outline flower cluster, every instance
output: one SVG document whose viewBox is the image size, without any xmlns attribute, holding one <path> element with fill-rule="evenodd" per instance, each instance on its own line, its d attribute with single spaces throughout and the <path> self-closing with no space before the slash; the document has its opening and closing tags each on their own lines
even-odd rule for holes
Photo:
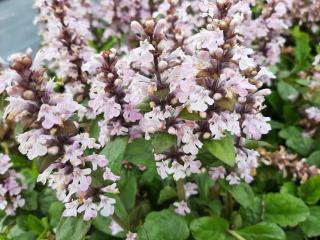
<svg viewBox="0 0 320 240">
<path fill-rule="evenodd" d="M 86 75 L 82 72 L 86 70 L 81 68 L 86 61 L 95 52 L 88 45 L 88 41 L 93 38 L 93 36 L 90 30 L 90 19 L 92 8 L 89 1 L 48 0 L 39 0 L 35 2 L 35 6 L 40 12 L 36 20 L 36 21 L 40 26 L 40 33 L 43 38 L 43 46 L 35 58 L 33 68 L 36 69 L 46 64 L 55 74 L 67 92 L 73 95 L 83 93 L 84 89 L 83 83 L 86 83 Z"/>
<path fill-rule="evenodd" d="M 238 184 L 241 178 L 249 182 L 253 179 L 250 174 L 251 169 L 256 167 L 256 161 L 257 153 L 244 148 L 243 144 L 245 138 L 258 140 L 269 131 L 271 127 L 266 123 L 269 119 L 262 116 L 260 112 L 263 108 L 264 96 L 268 94 L 269 90 L 256 91 L 262 85 L 261 80 L 271 74 L 264 68 L 259 68 L 251 57 L 253 50 L 243 45 L 237 32 L 250 8 L 242 2 L 222 1 L 215 3 L 204 1 L 200 6 L 203 11 L 203 22 L 208 21 L 207 27 L 202 29 L 197 34 L 180 38 L 177 32 L 180 26 L 171 21 L 174 13 L 158 20 L 150 19 L 140 23 L 134 20 L 131 24 L 132 31 L 140 42 L 140 46 L 132 50 L 128 54 L 118 61 L 114 60 L 115 56 L 114 51 L 104 53 L 93 60 L 97 65 L 98 73 L 94 73 L 89 105 L 97 115 L 103 113 L 105 119 L 100 122 L 100 143 L 104 144 L 108 139 L 115 136 L 128 135 L 132 139 L 143 136 L 148 140 L 153 133 L 162 132 L 175 136 L 177 140 L 176 144 L 166 152 L 156 152 L 155 157 L 159 175 L 163 178 L 171 176 L 177 181 L 195 173 L 200 173 L 202 164 L 197 157 L 198 152 L 203 146 L 203 142 L 211 139 L 220 140 L 230 133 L 236 137 L 235 144 L 237 150 L 237 166 L 229 172 L 222 167 L 224 173 L 218 176 L 225 177 L 233 184 Z M 218 169 L 210 169 L 214 172 Z"/>
<path fill-rule="evenodd" d="M 130 141 L 139 138 L 151 139 L 155 133 L 161 133 L 174 141 L 166 150 L 154 150 L 157 172 L 162 179 L 170 177 L 179 182 L 191 175 L 206 172 L 215 180 L 224 178 L 231 184 L 239 184 L 242 179 L 248 183 L 253 180 L 251 173 L 257 166 L 258 153 L 245 147 L 246 139 L 258 140 L 270 130 L 269 119 L 261 114 L 265 96 L 269 94 L 269 89 L 259 90 L 264 80 L 274 76 L 254 60 L 255 53 L 240 34 L 250 14 L 251 1 L 222 0 L 216 1 L 165 1 L 160 4 L 157 12 L 153 11 L 148 4 L 142 1 L 130 1 L 132 12 L 123 15 L 127 1 L 111 5 L 101 4 L 112 12 L 108 23 L 118 26 L 117 21 L 128 23 L 133 19 L 138 19 L 131 22 L 131 31 L 140 44 L 120 58 L 115 48 L 96 55 L 86 44 L 91 37 L 89 16 L 93 8 L 87 0 L 77 4 L 87 4 L 83 12 L 78 10 L 82 8 L 71 0 L 36 1 L 36 6 L 42 9 L 39 21 L 43 21 L 44 45 L 33 61 L 30 53 L 12 55 L 10 67 L 1 74 L 1 90 L 8 94 L 8 104 L 4 113 L 5 118 L 19 122 L 25 131 L 17 137 L 20 152 L 30 159 L 40 158 L 42 168 L 38 180 L 56 191 L 58 199 L 65 203 L 64 216 L 75 216 L 83 211 L 85 221 L 94 218 L 99 211 L 105 217 L 113 214 L 115 201 L 112 195 L 118 192 L 115 182 L 119 179 L 108 167 L 108 159 L 95 153 L 111 140 L 119 136 L 128 136 Z M 205 151 L 209 143 L 226 140 L 230 142 L 232 151 L 235 155 L 234 164 L 207 164 L 202 159 L 198 151 Z M 177 213 L 185 214 L 190 211 L 186 202 L 190 195 L 196 194 L 196 188 L 189 184 L 184 191 L 186 195 L 175 204 Z M 99 144 L 85 130 L 87 119 L 97 120 L 100 131 Z M 93 178 L 99 173 L 105 183 L 97 186 Z M 51 79 L 53 69 L 56 78 Z"/>
<path fill-rule="evenodd" d="M 314 32 L 316 32 L 319 28 L 316 24 L 320 22 L 320 13 L 319 15 L 320 9 L 320 2 L 316 0 L 307 0 L 303 1 L 297 0 L 293 0 L 292 6 L 292 10 L 289 17 L 291 17 L 294 21 L 298 21 L 298 23 L 302 25 L 303 24 L 308 26 Z"/>
<path fill-rule="evenodd" d="M 261 148 L 259 152 L 261 156 L 261 162 L 266 165 L 271 166 L 277 167 L 282 173 L 284 178 L 290 176 L 294 180 L 300 180 L 300 182 L 304 182 L 310 178 L 310 177 L 315 176 L 320 174 L 320 169 L 313 165 L 309 165 L 306 161 L 306 159 L 300 159 L 297 154 L 291 154 L 287 152 L 285 148 L 281 145 L 280 150 L 273 152 L 269 152 L 265 149 Z"/>
<path fill-rule="evenodd" d="M 25 202 L 21 195 L 22 191 L 26 189 L 26 185 L 22 183 L 24 179 L 23 176 L 16 172 L 15 170 L 11 169 L 12 165 L 9 156 L 4 154 L 0 153 L 0 210 L 5 212 L 8 215 L 15 215 L 17 208 L 24 206 Z"/>
<path fill-rule="evenodd" d="M 312 135 L 316 132 L 320 122 L 320 109 L 317 105 L 315 101 L 317 95 L 320 89 L 320 74 L 319 67 L 320 65 L 319 56 L 316 56 L 314 60 L 313 64 L 307 71 L 301 72 L 300 72 L 299 76 L 303 79 L 309 82 L 309 84 L 307 88 L 307 92 L 306 90 L 303 95 L 303 99 L 305 104 L 304 109 L 304 115 L 305 115 L 307 119 L 301 123 L 306 127 L 308 133 Z"/>
<path fill-rule="evenodd" d="M 291 21 L 287 18 L 292 8 L 292 2 L 289 0 L 268 0 L 262 3 L 262 12 L 256 18 L 252 15 L 248 16 L 245 22 L 241 28 L 241 33 L 244 37 L 247 46 L 251 46 L 255 48 L 255 53 L 253 56 L 256 62 L 263 65 L 273 65 L 279 62 L 280 59 L 281 49 L 284 45 L 286 41 L 284 37 L 288 30 L 291 25 Z M 269 82 L 270 78 L 266 79 L 266 81 Z"/>
<path fill-rule="evenodd" d="M 153 0 L 151 5 L 149 0 L 102 0 L 99 5 L 95 14 L 95 18 L 99 21 L 98 27 L 102 27 L 104 31 L 103 36 L 104 40 L 114 36 L 119 37 L 123 34 L 128 34 L 130 31 L 130 24 L 132 20 L 144 20 L 151 16 L 153 10 L 152 7 L 156 7 L 156 2 Z"/>
<path fill-rule="evenodd" d="M 49 80 L 45 69 L 35 69 L 30 53 L 11 56 L 10 69 L 6 70 L 2 76 L 8 81 L 6 91 L 9 96 L 7 99 L 8 103 L 4 113 L 4 117 L 20 123 L 25 131 L 17 137 L 20 152 L 25 155 L 31 160 L 40 157 L 43 168 L 37 180 L 43 183 L 47 182 L 52 189 L 56 190 L 58 199 L 64 202 L 66 207 L 63 216 L 75 216 L 79 213 L 84 212 L 84 219 L 88 220 L 96 216 L 98 211 L 105 216 L 113 215 L 115 200 L 104 193 L 114 194 L 118 191 L 115 183 L 119 177 L 113 174 L 108 166 L 108 161 L 104 156 L 95 154 L 94 150 L 100 147 L 81 127 L 79 122 L 73 120 L 77 112 L 85 111 L 84 107 L 73 100 L 73 96 L 67 92 L 56 92 L 54 80 Z M 103 187 L 92 184 L 92 173 L 99 170 L 105 182 Z M 85 152 L 90 149 L 91 155 Z"/>
</svg>

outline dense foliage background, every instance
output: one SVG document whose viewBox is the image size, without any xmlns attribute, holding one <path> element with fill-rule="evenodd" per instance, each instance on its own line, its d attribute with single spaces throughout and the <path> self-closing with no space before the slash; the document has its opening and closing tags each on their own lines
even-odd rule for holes
<svg viewBox="0 0 320 240">
<path fill-rule="evenodd" d="M 320 130 L 320 2 L 316 0 L 274 0 L 240 1 L 234 0 L 146 1 L 104 0 L 100 2 L 63 0 L 39 0 L 34 3 L 40 14 L 36 18 L 43 47 L 36 53 L 15 54 L 6 61 L 0 61 L 1 121 L 0 188 L 0 239 L 74 239 L 183 240 L 187 239 L 206 240 L 283 240 L 318 239 L 320 235 Z"/>
</svg>

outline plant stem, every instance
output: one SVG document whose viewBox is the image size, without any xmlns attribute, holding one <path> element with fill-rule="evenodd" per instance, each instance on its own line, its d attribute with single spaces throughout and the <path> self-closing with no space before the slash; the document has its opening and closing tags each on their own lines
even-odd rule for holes
<svg viewBox="0 0 320 240">
<path fill-rule="evenodd" d="M 184 183 L 183 179 L 181 179 L 176 182 L 177 190 L 178 197 L 179 201 L 184 201 L 185 199 L 185 194 Z"/>
<path fill-rule="evenodd" d="M 229 234 L 236 238 L 238 240 L 247 240 L 241 236 L 236 232 L 232 230 L 227 230 Z"/>
<path fill-rule="evenodd" d="M 130 229 L 128 225 L 124 222 L 122 220 L 115 212 L 112 216 L 112 219 L 126 232 L 128 232 Z"/>
<path fill-rule="evenodd" d="M 227 193 L 227 197 L 226 202 L 227 200 L 226 204 L 227 212 L 227 217 L 230 221 L 231 217 L 233 210 L 233 201 L 232 197 L 230 193 Z"/>
</svg>

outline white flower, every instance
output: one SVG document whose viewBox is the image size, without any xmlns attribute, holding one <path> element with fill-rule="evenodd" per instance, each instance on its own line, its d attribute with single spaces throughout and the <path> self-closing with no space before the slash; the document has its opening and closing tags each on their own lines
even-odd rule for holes
<svg viewBox="0 0 320 240">
<path fill-rule="evenodd" d="M 79 207 L 77 211 L 80 213 L 84 212 L 84 217 L 82 218 L 86 221 L 88 221 L 93 218 L 97 216 L 97 214 L 98 206 L 94 203 L 93 203 L 91 198 L 87 198 L 84 203 Z"/>
<path fill-rule="evenodd" d="M 112 198 L 107 197 L 102 195 L 100 195 L 100 198 L 101 200 L 99 205 L 98 208 L 100 211 L 101 215 L 106 217 L 111 216 L 114 212 L 115 207 L 114 206 L 116 202 L 116 200 Z"/>
<path fill-rule="evenodd" d="M 63 213 L 63 216 L 66 217 L 72 217 L 77 216 L 77 211 L 78 213 L 77 207 L 78 209 L 79 204 L 77 200 L 71 202 L 69 202 L 65 204 L 65 208 L 66 208 Z"/>
<path fill-rule="evenodd" d="M 181 202 L 176 202 L 173 204 L 176 208 L 175 207 L 175 212 L 180 215 L 184 216 L 192 211 L 190 209 L 188 206 L 187 202 L 183 201 L 179 201 Z"/>
<path fill-rule="evenodd" d="M 243 131 L 246 135 L 249 138 L 256 139 L 254 140 L 259 140 L 263 134 L 267 134 L 271 129 L 271 126 L 266 122 L 270 121 L 270 118 L 268 117 L 262 117 L 264 116 L 260 113 L 256 114 L 247 114 L 245 115 L 245 119 L 242 125 L 243 129 Z"/>
<path fill-rule="evenodd" d="M 185 185 L 184 183 L 185 196 L 187 200 L 190 196 L 198 194 L 198 190 L 197 192 L 198 187 L 197 184 L 189 182 L 188 181 Z"/>
<path fill-rule="evenodd" d="M 44 135 L 42 130 L 40 129 L 33 129 L 18 136 L 17 139 L 20 145 L 19 147 L 19 151 L 23 154 L 27 155 L 30 160 L 32 160 L 37 157 L 39 156 L 43 156 L 47 154 L 47 142 L 52 139 L 53 139 L 53 137 L 48 135 Z"/>
</svg>

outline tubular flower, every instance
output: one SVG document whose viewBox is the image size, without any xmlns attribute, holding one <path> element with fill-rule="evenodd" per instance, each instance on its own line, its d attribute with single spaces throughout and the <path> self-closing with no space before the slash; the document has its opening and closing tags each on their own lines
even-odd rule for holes
<svg viewBox="0 0 320 240">
<path fill-rule="evenodd" d="M 17 140 L 20 152 L 25 155 L 31 160 L 40 157 L 43 164 L 38 180 L 43 183 L 48 183 L 48 186 L 56 191 L 58 199 L 65 203 L 66 210 L 63 212 L 64 216 L 75 216 L 79 213 L 84 213 L 84 220 L 88 220 L 96 216 L 98 211 L 105 216 L 113 215 L 115 200 L 105 193 L 117 194 L 117 189 L 114 183 L 120 178 L 114 175 L 108 166 L 108 161 L 105 156 L 94 154 L 89 155 L 84 152 L 89 149 L 93 151 L 100 148 L 93 138 L 90 138 L 88 133 L 82 132 L 79 126 L 82 123 L 73 121 L 72 118 L 81 111 L 85 111 L 84 107 L 73 100 L 72 95 L 66 92 L 60 93 L 55 91 L 55 84 L 52 80 L 48 80 L 45 69 L 33 70 L 33 62 L 30 54 L 21 54 L 14 57 L 11 64 L 10 69 L 16 73 L 18 77 L 11 82 L 10 86 L 6 89 L 9 96 L 7 100 L 9 103 L 5 110 L 4 116 L 13 120 L 19 121 L 24 129 L 24 132 L 17 136 Z M 92 176 L 98 170 L 102 172 L 105 183 L 104 188 L 92 184 Z"/>
<path fill-rule="evenodd" d="M 12 165 L 9 156 L 4 154 L 0 153 L 0 210 L 5 212 L 6 215 L 15 215 L 17 208 L 24 206 L 25 202 L 21 195 L 22 191 L 26 189 L 26 185 L 23 184 L 24 179 L 23 176 L 16 172 L 15 170 L 11 169 Z"/>
</svg>

